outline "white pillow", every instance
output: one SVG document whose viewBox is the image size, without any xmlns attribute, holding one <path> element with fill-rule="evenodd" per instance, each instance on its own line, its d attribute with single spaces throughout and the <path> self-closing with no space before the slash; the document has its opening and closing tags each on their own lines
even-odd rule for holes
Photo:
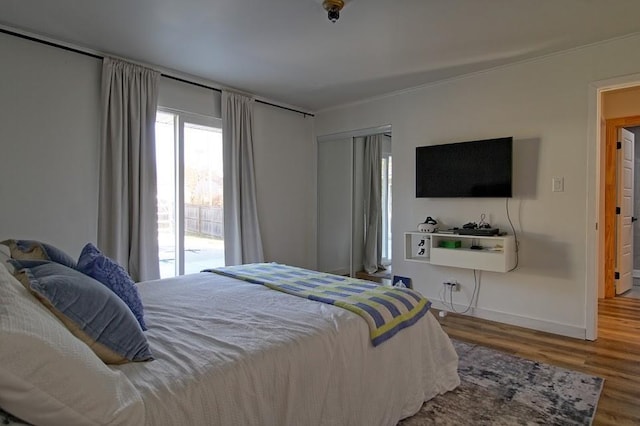
<svg viewBox="0 0 640 426">
<path fill-rule="evenodd" d="M 90 348 L 72 335 L 59 320 L 43 306 L 4 268 L 0 267 L 0 355 L 0 407 L 17 417 L 34 424 L 96 425 L 101 424 L 144 424 L 145 419 L 144 406 L 139 394 L 123 373 L 107 366 L 92 352 Z"/>
<path fill-rule="evenodd" d="M 11 258 L 10 249 L 9 247 L 3 244 L 0 244 L 0 264 L 4 265 L 11 274 L 15 273 L 14 272 L 14 267 L 10 263 L 6 262 Z"/>
</svg>

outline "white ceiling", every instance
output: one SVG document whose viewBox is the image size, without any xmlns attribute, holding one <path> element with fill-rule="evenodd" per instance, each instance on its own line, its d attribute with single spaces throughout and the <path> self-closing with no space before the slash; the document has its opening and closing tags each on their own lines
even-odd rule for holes
<svg viewBox="0 0 640 426">
<path fill-rule="evenodd" d="M 1 0 L 0 5 L 0 24 L 27 31 L 102 52 L 185 73 L 249 92 L 269 100 L 314 111 L 526 59 L 626 35 L 640 31 L 640 0 L 347 0 L 338 22 L 331 24 L 318 0 Z"/>
</svg>

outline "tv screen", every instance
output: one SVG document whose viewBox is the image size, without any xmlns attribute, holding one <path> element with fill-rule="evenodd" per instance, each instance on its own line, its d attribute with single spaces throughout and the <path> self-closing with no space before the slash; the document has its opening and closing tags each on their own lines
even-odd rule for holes
<svg viewBox="0 0 640 426">
<path fill-rule="evenodd" d="M 416 197 L 491 197 L 500 198 L 512 196 L 512 137 L 436 145 L 416 147 Z"/>
</svg>

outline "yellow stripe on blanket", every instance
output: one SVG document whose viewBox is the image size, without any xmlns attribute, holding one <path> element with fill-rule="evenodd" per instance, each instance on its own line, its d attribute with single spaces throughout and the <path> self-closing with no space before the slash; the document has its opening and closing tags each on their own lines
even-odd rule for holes
<svg viewBox="0 0 640 426">
<path fill-rule="evenodd" d="M 376 346 L 395 335 L 398 331 L 417 322 L 430 309 L 431 303 L 419 293 L 410 289 L 381 286 L 368 281 L 325 273 L 274 263 L 259 263 L 204 270 L 250 282 L 263 285 L 269 288 L 311 300 L 334 305 L 348 310 L 362 317 L 369 324 L 371 343 Z"/>
</svg>

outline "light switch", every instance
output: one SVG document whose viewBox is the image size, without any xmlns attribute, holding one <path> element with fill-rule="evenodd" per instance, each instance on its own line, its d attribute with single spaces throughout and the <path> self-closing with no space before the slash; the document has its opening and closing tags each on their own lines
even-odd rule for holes
<svg viewBox="0 0 640 426">
<path fill-rule="evenodd" d="M 564 190 L 564 178 L 562 177 L 553 177 L 552 180 L 552 191 L 555 192 L 563 192 Z"/>
</svg>

